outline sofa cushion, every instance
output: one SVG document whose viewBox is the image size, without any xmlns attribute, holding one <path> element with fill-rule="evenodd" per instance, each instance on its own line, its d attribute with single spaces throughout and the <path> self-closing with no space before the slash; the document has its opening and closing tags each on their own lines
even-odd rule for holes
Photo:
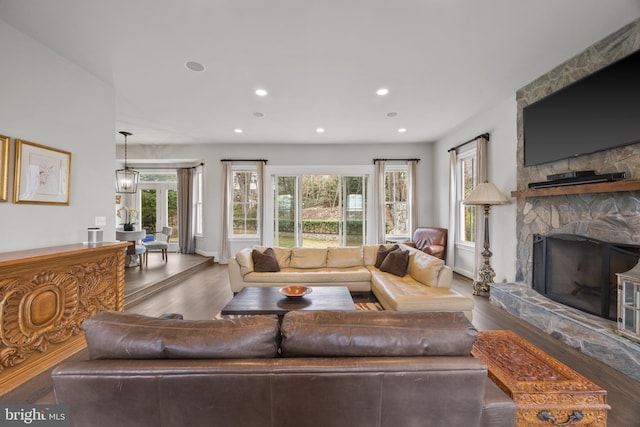
<svg viewBox="0 0 640 427">
<path fill-rule="evenodd" d="M 327 248 L 292 248 L 291 254 L 290 267 L 303 269 L 312 268 L 322 268 L 326 266 L 327 254 Z"/>
<path fill-rule="evenodd" d="M 291 311 L 285 315 L 281 326 L 282 340 L 281 348 L 284 356 L 296 357 L 408 356 L 468 356 L 477 337 L 477 331 L 462 313 L 370 311 Z"/>
<path fill-rule="evenodd" d="M 268 247 L 264 252 L 260 252 L 259 250 L 255 249 L 252 250 L 252 258 L 254 266 L 254 271 L 259 272 L 276 272 L 281 271 L 273 249 Z"/>
<path fill-rule="evenodd" d="M 408 275 L 402 278 L 379 271 L 372 271 L 371 277 L 372 283 L 372 290 L 385 309 L 403 311 L 448 311 L 462 311 L 470 318 L 474 305 L 474 300 L 448 288 L 439 288 L 424 285 Z"/>
<path fill-rule="evenodd" d="M 379 245 L 374 266 L 378 268 L 380 268 L 380 267 L 387 256 L 388 254 L 394 250 L 398 249 L 399 247 L 398 245 L 394 245 L 390 247 L 383 245 Z"/>
<path fill-rule="evenodd" d="M 322 283 L 364 282 L 370 283 L 371 275 L 369 271 L 365 266 L 359 267 L 335 268 L 302 269 L 284 268 L 275 273 L 263 273 L 253 272 L 244 276 L 243 280 L 250 285 L 252 283 L 273 283 L 274 285 L 285 283 L 305 284 Z"/>
<path fill-rule="evenodd" d="M 381 271 L 390 273 L 400 277 L 402 277 L 406 274 L 409 261 L 409 252 L 398 248 L 398 249 L 389 252 L 382 263 L 379 267 Z"/>
<path fill-rule="evenodd" d="M 444 265 L 444 261 L 433 256 L 417 250 L 413 250 L 409 260 L 409 266 L 408 270 L 410 275 L 416 280 L 424 285 L 433 286 L 438 286 L 438 276 L 440 271 Z"/>
<path fill-rule="evenodd" d="M 363 248 L 359 246 L 357 247 L 332 247 L 328 248 L 326 266 L 332 268 L 342 268 L 359 266 L 363 266 Z"/>
<path fill-rule="evenodd" d="M 91 359 L 174 359 L 229 358 L 272 358 L 277 356 L 278 351 L 279 331 L 277 316 L 259 316 L 231 319 L 190 321 L 166 319 L 113 311 L 100 312 L 82 323 Z"/>
</svg>

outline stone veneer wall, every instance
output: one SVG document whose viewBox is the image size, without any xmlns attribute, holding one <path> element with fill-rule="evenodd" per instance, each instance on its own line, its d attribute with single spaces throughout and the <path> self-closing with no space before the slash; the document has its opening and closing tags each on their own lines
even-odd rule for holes
<svg viewBox="0 0 640 427">
<path fill-rule="evenodd" d="M 616 243 L 640 243 L 640 191 L 523 198 L 517 200 L 517 231 L 518 235 L 516 281 L 531 286 L 532 252 L 533 234 L 570 233 Z M 577 170 L 594 170 L 598 173 L 625 171 L 628 179 L 640 179 L 640 144 L 632 145 L 536 166 L 524 167 L 522 108 L 635 51 L 640 50 L 640 19 L 629 24 L 521 89 L 517 93 L 517 131 L 518 135 L 517 150 L 517 189 L 526 190 L 528 183 L 546 180 L 546 175 Z"/>
</svg>

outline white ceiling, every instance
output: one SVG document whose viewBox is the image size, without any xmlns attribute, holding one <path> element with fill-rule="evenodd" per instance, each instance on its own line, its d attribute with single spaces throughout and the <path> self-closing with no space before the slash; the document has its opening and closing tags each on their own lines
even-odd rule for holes
<svg viewBox="0 0 640 427">
<path fill-rule="evenodd" d="M 517 89 L 640 16 L 640 0 L 194 0 L 0 0 L 0 18 L 116 88 L 117 129 L 133 132 L 130 143 L 262 143 L 358 143 L 429 142 L 439 139 L 466 119 L 512 96 Z M 196 61 L 206 65 L 206 71 L 198 73 L 186 69 L 185 61 Z M 254 94 L 256 88 L 266 88 L 270 94 L 262 99 Z M 391 92 L 383 98 L 374 93 L 382 86 Z M 320 126 L 327 130 L 321 135 L 314 130 Z M 398 117 L 386 117 L 389 112 L 398 112 Z M 233 133 L 236 128 L 244 129 L 242 134 Z M 116 132 L 113 141 L 122 142 Z"/>
</svg>

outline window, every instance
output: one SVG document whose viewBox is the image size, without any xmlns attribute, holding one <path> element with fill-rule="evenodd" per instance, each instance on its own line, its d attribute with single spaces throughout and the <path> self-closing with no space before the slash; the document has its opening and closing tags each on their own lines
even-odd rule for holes
<svg viewBox="0 0 640 427">
<path fill-rule="evenodd" d="M 194 181 L 194 204 L 193 208 L 194 214 L 194 228 L 196 236 L 203 236 L 203 205 L 204 201 L 203 194 L 203 166 L 199 166 L 195 168 Z"/>
<path fill-rule="evenodd" d="M 408 169 L 406 165 L 393 165 L 385 167 L 385 234 L 387 238 L 409 238 L 410 233 L 409 228 L 410 202 L 408 199 Z"/>
<path fill-rule="evenodd" d="M 232 236 L 238 237 L 245 236 L 257 237 L 260 224 L 258 222 L 259 204 L 259 191 L 257 171 L 255 167 L 243 165 L 233 169 L 232 180 L 232 228 Z"/>
<path fill-rule="evenodd" d="M 274 230 L 273 241 L 275 246 L 294 247 L 316 247 L 359 246 L 366 242 L 366 207 L 367 176 L 352 176 L 333 174 L 301 174 L 303 175 L 274 176 L 275 187 L 274 212 Z"/>
<path fill-rule="evenodd" d="M 465 243 L 474 244 L 476 232 L 476 206 L 467 206 L 462 203 L 471 193 L 476 185 L 476 153 L 475 149 L 459 155 L 457 168 L 459 188 L 458 193 L 459 231 L 459 241 Z"/>
</svg>

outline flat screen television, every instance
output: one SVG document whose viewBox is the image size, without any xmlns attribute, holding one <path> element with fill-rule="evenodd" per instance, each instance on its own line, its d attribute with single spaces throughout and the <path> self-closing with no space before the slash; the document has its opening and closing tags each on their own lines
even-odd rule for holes
<svg viewBox="0 0 640 427">
<path fill-rule="evenodd" d="M 524 166 L 531 166 L 640 142 L 640 50 L 528 106 L 523 109 L 524 152 Z"/>
</svg>

